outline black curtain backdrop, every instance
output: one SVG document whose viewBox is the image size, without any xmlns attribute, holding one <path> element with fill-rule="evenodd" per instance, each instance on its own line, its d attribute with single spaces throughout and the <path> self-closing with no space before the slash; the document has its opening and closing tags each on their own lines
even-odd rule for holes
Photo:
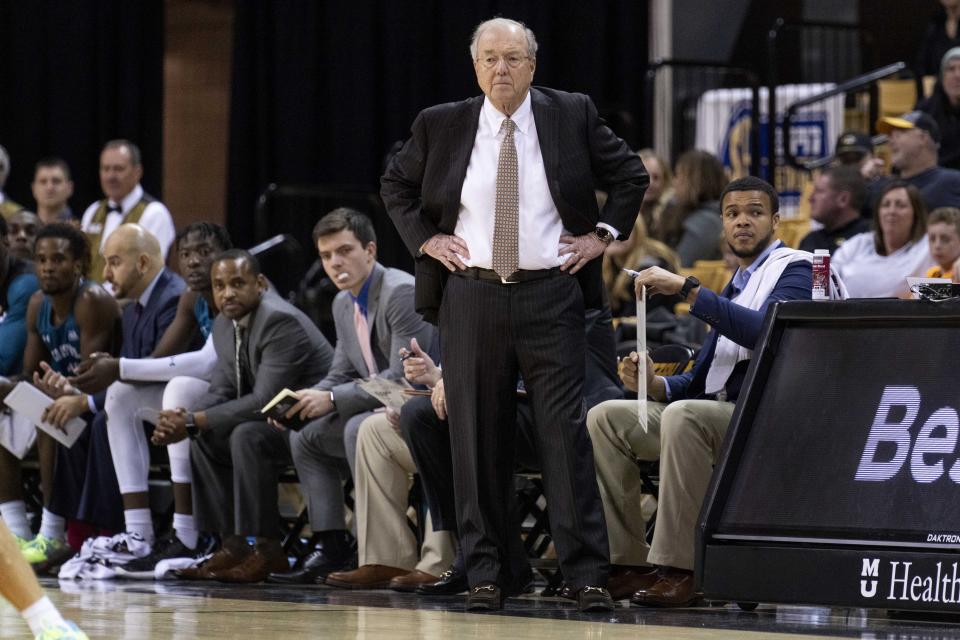
<svg viewBox="0 0 960 640">
<path fill-rule="evenodd" d="M 86 0 L 79 2 L 48 0 L 0 0 L 0 142 L 11 154 L 12 172 L 5 189 L 9 196 L 32 210 L 35 206 L 30 189 L 35 161 L 50 154 L 63 157 L 72 169 L 76 192 L 70 202 L 76 215 L 101 195 L 98 173 L 99 153 L 103 143 L 112 138 L 128 138 L 139 145 L 143 153 L 144 171 L 143 186 L 147 191 L 160 198 L 162 159 L 164 9 L 162 0 Z"/>
<path fill-rule="evenodd" d="M 647 52 L 647 2 L 640 0 L 607 0 L 600 2 L 577 0 L 479 1 L 475 2 L 378 0 L 310 2 L 288 1 L 264 2 L 236 0 L 229 162 L 228 229 L 241 247 L 255 242 L 253 219 L 257 198 L 270 183 L 349 186 L 376 192 L 386 153 L 395 141 L 406 138 L 415 115 L 426 106 L 480 94 L 467 47 L 475 25 L 497 15 L 523 20 L 536 34 L 540 47 L 534 84 L 590 94 L 613 128 L 631 144 L 636 144 Z"/>
</svg>

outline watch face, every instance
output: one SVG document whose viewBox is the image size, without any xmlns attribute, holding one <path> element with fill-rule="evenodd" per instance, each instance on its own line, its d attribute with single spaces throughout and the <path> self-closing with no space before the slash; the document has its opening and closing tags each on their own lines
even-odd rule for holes
<svg viewBox="0 0 960 640">
<path fill-rule="evenodd" d="M 612 240 L 612 233 L 607 229 L 603 227 L 597 227 L 595 230 L 596 235 L 600 240 L 604 242 L 608 242 Z"/>
</svg>

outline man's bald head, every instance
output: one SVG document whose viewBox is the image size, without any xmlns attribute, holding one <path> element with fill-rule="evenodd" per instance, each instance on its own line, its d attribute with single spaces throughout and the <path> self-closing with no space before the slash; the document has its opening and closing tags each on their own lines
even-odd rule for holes
<svg viewBox="0 0 960 640">
<path fill-rule="evenodd" d="M 103 277 L 105 281 L 110 282 L 117 298 L 138 298 L 163 267 L 164 263 L 161 246 L 154 235 L 139 225 L 130 223 L 118 226 L 107 239 L 101 251 L 105 262 Z"/>
</svg>

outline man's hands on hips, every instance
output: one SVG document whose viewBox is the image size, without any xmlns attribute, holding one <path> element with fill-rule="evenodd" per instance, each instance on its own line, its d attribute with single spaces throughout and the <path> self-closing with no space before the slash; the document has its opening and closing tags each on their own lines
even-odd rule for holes
<svg viewBox="0 0 960 640">
<path fill-rule="evenodd" d="M 439 233 L 428 240 L 421 249 L 426 254 L 438 260 L 450 271 L 463 270 L 467 268 L 460 258 L 470 259 L 469 250 L 464 240 L 458 236 Z"/>
<path fill-rule="evenodd" d="M 571 274 L 576 273 L 591 260 L 603 254 L 607 245 L 593 232 L 585 234 L 578 236 L 566 234 L 561 235 L 560 240 L 561 245 L 558 253 L 561 257 L 568 254 L 571 256 L 565 260 L 560 267 L 561 271 L 569 270 Z"/>
</svg>

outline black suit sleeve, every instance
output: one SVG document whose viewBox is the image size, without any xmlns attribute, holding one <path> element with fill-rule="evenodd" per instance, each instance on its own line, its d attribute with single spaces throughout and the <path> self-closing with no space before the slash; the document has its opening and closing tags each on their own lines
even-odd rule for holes
<svg viewBox="0 0 960 640">
<path fill-rule="evenodd" d="M 623 140 L 616 136 L 599 115 L 593 101 L 586 98 L 586 109 L 587 137 L 589 145 L 592 171 L 601 189 L 607 193 L 607 201 L 600 215 L 600 221 L 617 229 L 621 235 L 621 239 L 626 239 L 631 232 L 640 208 L 644 193 L 649 183 L 649 176 L 639 156 L 630 149 Z"/>
<path fill-rule="evenodd" d="M 416 256 L 421 246 L 440 231 L 427 215 L 422 215 L 422 185 L 427 158 L 428 140 L 426 117 L 422 112 L 416 118 L 411 128 L 411 137 L 390 162 L 381 180 L 381 195 L 386 209 L 411 254 Z"/>
</svg>

